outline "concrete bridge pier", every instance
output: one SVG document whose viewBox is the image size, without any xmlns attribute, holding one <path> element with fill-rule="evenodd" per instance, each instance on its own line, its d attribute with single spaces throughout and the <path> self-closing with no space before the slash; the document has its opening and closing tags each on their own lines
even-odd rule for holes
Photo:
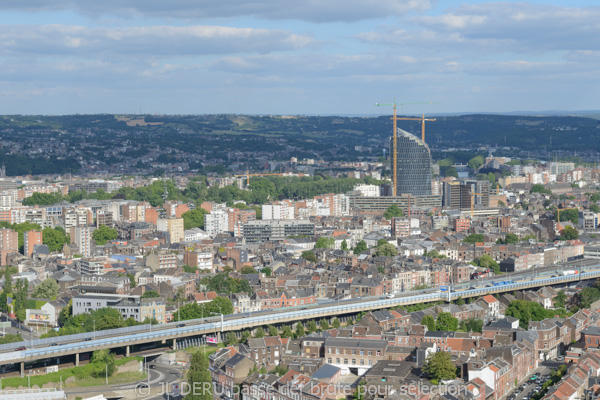
<svg viewBox="0 0 600 400">
<path fill-rule="evenodd" d="M 20 364 L 20 373 L 22 377 L 24 376 L 25 368 L 25 364 L 26 363 L 22 362 Z"/>
<path fill-rule="evenodd" d="M 80 364 L 80 359 L 79 355 L 80 357 L 79 353 L 76 353 L 75 356 L 75 366 L 79 366 Z"/>
<path fill-rule="evenodd" d="M 126 346 L 126 357 L 129 357 L 130 355 L 130 346 L 128 346 L 130 345 Z"/>
<path fill-rule="evenodd" d="M 172 346 L 173 350 L 177 350 L 177 340 L 175 339 L 173 339 Z"/>
</svg>

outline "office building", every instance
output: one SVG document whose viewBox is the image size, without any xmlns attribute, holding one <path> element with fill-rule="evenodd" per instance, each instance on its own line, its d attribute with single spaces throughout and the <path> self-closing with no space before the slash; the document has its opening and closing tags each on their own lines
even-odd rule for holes
<svg viewBox="0 0 600 400">
<path fill-rule="evenodd" d="M 31 230 L 31 231 L 24 232 L 24 247 L 23 254 L 28 257 L 31 257 L 34 251 L 35 245 L 42 245 L 42 231 Z"/>
<path fill-rule="evenodd" d="M 7 263 L 7 254 L 18 252 L 19 247 L 18 238 L 18 233 L 11 229 L 6 228 L 2 228 L 0 231 L 0 245 L 1 265 L 6 267 Z"/>
<path fill-rule="evenodd" d="M 257 243 L 267 241 L 283 240 L 287 237 L 305 235 L 305 236 L 314 237 L 315 231 L 315 224 L 302 220 L 255 220 L 244 225 L 244 236 L 248 243 Z"/>
<path fill-rule="evenodd" d="M 167 221 L 167 230 L 170 239 L 170 243 L 178 243 L 183 242 L 185 237 L 184 232 L 184 222 L 183 218 L 168 218 Z"/>
<path fill-rule="evenodd" d="M 428 196 L 432 194 L 432 185 L 431 156 L 429 146 L 419 138 L 401 129 L 397 129 L 397 181 L 396 192 L 397 196 L 408 194 L 415 196 Z M 391 137 L 390 142 L 390 154 L 393 154 L 393 140 Z"/>
<path fill-rule="evenodd" d="M 91 255 L 92 228 L 88 227 L 70 227 L 70 242 L 76 245 L 78 249 L 78 254 L 82 256 L 86 257 Z"/>
</svg>

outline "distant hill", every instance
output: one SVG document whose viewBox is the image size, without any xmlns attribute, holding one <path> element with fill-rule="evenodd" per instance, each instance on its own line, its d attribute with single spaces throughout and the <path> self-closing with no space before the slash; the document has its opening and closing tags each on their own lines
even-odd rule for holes
<svg viewBox="0 0 600 400">
<path fill-rule="evenodd" d="M 206 161 L 227 166 L 232 152 L 238 152 L 236 159 L 243 162 L 244 154 L 254 153 L 250 160 L 260 154 L 270 159 L 285 160 L 290 157 L 353 161 L 369 155 L 379 156 L 388 145 L 392 129 L 391 116 L 363 117 L 324 116 L 189 115 L 179 116 L 147 115 L 98 115 L 49 116 L 0 116 L 0 138 L 4 146 L 0 156 L 0 162 L 6 162 L 8 175 L 76 170 L 89 164 L 102 168 L 132 161 L 142 168 L 146 159 L 154 154 L 156 149 L 168 151 L 158 161 L 185 160 L 195 167 Z M 539 116 L 480 114 L 437 116 L 435 122 L 426 122 L 426 142 L 438 149 L 467 146 L 508 146 L 526 151 L 557 150 L 586 153 L 600 151 L 600 120 L 587 116 L 552 115 Z M 421 126 L 419 121 L 398 121 L 398 128 L 420 135 Z M 373 152 L 365 151 L 356 146 L 370 147 Z M 170 149 L 181 154 L 171 154 Z"/>
</svg>

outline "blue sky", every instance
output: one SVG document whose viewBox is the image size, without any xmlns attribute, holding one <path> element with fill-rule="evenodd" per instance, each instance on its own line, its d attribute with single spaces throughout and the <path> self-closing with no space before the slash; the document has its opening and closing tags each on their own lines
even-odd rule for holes
<svg viewBox="0 0 600 400">
<path fill-rule="evenodd" d="M 265 114 L 376 114 L 386 112 L 373 106 L 375 102 L 440 102 L 427 105 L 406 105 L 401 113 L 493 112 L 600 109 L 600 8 L 597 1 L 535 0 L 519 2 L 408 0 L 211 0 L 1 0 L 0 5 L 0 105 L 4 114 L 135 113 L 188 114 L 234 113 Z"/>
</svg>

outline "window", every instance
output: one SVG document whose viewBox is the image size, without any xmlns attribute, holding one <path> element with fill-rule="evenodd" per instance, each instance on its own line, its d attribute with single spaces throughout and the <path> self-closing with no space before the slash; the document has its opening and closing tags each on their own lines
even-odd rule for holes
<svg viewBox="0 0 600 400">
<path fill-rule="evenodd" d="M 352 349 L 352 355 L 356 355 L 357 354 L 356 349 Z"/>
</svg>

